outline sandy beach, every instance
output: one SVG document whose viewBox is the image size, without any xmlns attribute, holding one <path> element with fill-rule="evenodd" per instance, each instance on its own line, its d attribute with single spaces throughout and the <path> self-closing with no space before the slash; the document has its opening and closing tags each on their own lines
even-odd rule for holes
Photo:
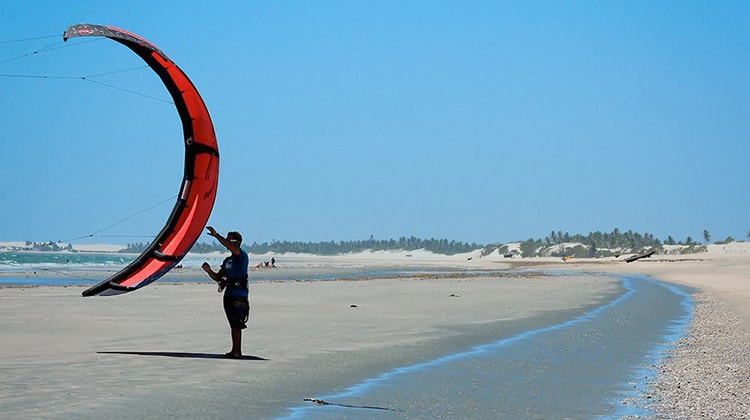
<svg viewBox="0 0 750 420">
<path fill-rule="evenodd" d="M 580 313 L 620 290 L 617 281 L 600 277 L 513 276 L 503 277 L 405 278 L 349 281 L 261 282 L 251 285 L 252 313 L 243 348 L 246 356 L 242 361 L 222 358 L 229 345 L 228 329 L 221 307 L 221 298 L 212 284 L 177 284 L 157 283 L 135 293 L 111 298 L 81 298 L 79 287 L 0 288 L 0 365 L 0 410 L 5 418 L 164 418 L 168 417 L 213 418 L 220 412 L 223 418 L 271 418 L 285 414 L 285 407 L 303 404 L 304 399 L 388 370 L 434 358 L 514 331 L 503 331 L 503 320 L 523 318 L 533 325 L 558 310 Z"/>
<path fill-rule="evenodd" d="M 576 261 L 572 260 L 561 264 L 556 262 L 549 266 L 561 269 L 569 269 L 589 272 L 638 273 L 647 274 L 661 280 L 697 288 L 715 297 L 730 307 L 742 320 L 742 326 L 750 333 L 750 243 L 743 242 L 724 245 L 709 245 L 709 252 L 683 255 L 657 255 L 631 263 L 623 263 L 621 259 L 607 258 Z"/>
<path fill-rule="evenodd" d="M 218 412 L 225 418 L 272 418 L 284 415 L 286 407 L 304 405 L 303 398 L 324 394 L 388 370 L 434 358 L 508 334 L 508 320 L 526 320 L 529 327 L 542 322 L 553 313 L 579 314 L 621 291 L 619 282 L 603 273 L 644 273 L 661 280 L 696 287 L 694 319 L 688 336 L 659 369 L 660 374 L 642 405 L 649 405 L 662 418 L 746 418 L 750 376 L 749 342 L 746 328 L 750 323 L 750 280 L 748 276 L 750 249 L 743 243 L 735 247 L 713 248 L 708 253 L 682 256 L 659 256 L 629 264 L 615 259 L 580 260 L 444 257 L 409 257 L 407 265 L 452 268 L 455 274 L 374 279 L 321 281 L 264 281 L 251 284 L 251 320 L 244 339 L 244 360 L 229 360 L 222 357 L 229 345 L 228 329 L 221 307 L 221 298 L 212 284 L 161 281 L 132 294 L 107 298 L 81 298 L 81 287 L 13 287 L 0 289 L 0 413 L 6 418 L 215 418 Z M 302 257 L 279 258 L 293 271 L 331 266 L 404 265 L 404 254 L 371 254 L 344 258 Z M 588 275 L 544 276 L 539 270 L 560 270 L 593 273 Z M 522 269 L 526 274 L 483 275 L 481 270 Z M 175 275 L 192 276 L 197 273 L 187 270 Z M 242 409 L 227 410 L 231 404 Z"/>
</svg>

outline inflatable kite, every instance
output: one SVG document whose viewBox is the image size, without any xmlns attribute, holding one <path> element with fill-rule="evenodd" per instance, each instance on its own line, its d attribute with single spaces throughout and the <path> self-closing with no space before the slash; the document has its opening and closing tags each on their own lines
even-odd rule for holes
<svg viewBox="0 0 750 420">
<path fill-rule="evenodd" d="M 169 92 L 177 109 L 183 128 L 185 151 L 184 175 L 177 201 L 165 226 L 143 253 L 122 270 L 105 280 L 84 291 L 82 296 L 115 295 L 136 290 L 157 280 L 180 262 L 201 235 L 211 213 L 217 192 L 219 163 L 219 153 L 212 121 L 205 105 L 195 87 L 182 70 L 157 47 L 139 36 L 114 27 L 88 24 L 76 24 L 66 29 L 63 35 L 64 40 L 75 37 L 91 36 L 106 37 L 126 46 L 138 55 L 158 75 Z"/>
</svg>

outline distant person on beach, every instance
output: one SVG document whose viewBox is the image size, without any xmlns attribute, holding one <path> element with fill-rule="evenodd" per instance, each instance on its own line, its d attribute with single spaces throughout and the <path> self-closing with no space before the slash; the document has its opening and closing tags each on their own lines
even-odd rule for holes
<svg viewBox="0 0 750 420">
<path fill-rule="evenodd" d="M 231 329 L 232 349 L 224 355 L 230 358 L 242 358 L 242 353 L 241 349 L 242 331 L 245 327 L 249 317 L 248 282 L 248 272 L 249 258 L 247 254 L 241 247 L 242 237 L 240 233 L 235 231 L 230 232 L 224 237 L 211 226 L 207 226 L 208 234 L 218 240 L 220 244 L 228 249 L 231 253 L 230 257 L 225 258 L 218 272 L 213 271 L 207 261 L 202 264 L 202 268 L 209 276 L 213 280 L 219 284 L 219 292 L 224 291 L 223 302 L 224 310 Z"/>
</svg>

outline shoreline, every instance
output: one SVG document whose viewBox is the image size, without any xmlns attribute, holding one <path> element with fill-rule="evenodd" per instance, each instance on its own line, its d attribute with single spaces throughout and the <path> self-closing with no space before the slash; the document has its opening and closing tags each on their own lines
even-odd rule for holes
<svg viewBox="0 0 750 420">
<path fill-rule="evenodd" d="M 526 276 L 530 278 L 545 271 L 582 273 L 589 276 L 619 274 L 643 274 L 665 282 L 694 287 L 694 315 L 686 334 L 661 361 L 656 378 L 644 378 L 650 388 L 639 403 L 651 410 L 657 418 L 686 418 L 712 416 L 742 419 L 748 409 L 745 401 L 750 401 L 750 364 L 748 327 L 750 318 L 750 252 L 712 252 L 684 256 L 657 256 L 629 264 L 613 259 L 576 260 L 563 262 L 557 259 L 480 260 L 444 259 L 437 262 L 429 258 L 404 260 L 391 258 L 369 259 L 365 256 L 342 258 L 299 256 L 295 258 L 282 258 L 288 265 L 273 269 L 261 269 L 250 273 L 304 270 L 315 267 L 330 271 L 368 266 L 387 267 L 429 267 L 449 271 L 438 275 L 413 275 L 395 279 L 373 278 L 343 280 L 261 281 L 253 285 L 269 291 L 268 300 L 259 307 L 254 304 L 252 316 L 265 313 L 278 304 L 271 296 L 299 293 L 299 285 L 308 283 L 307 290 L 325 289 L 333 284 L 342 285 L 327 302 L 318 292 L 306 294 L 305 298 L 321 299 L 315 303 L 329 305 L 338 297 L 336 312 L 341 319 L 331 318 L 327 321 L 334 330 L 361 318 L 347 319 L 368 306 L 361 303 L 373 290 L 365 285 L 379 284 L 373 292 L 385 301 L 402 299 L 396 290 L 382 290 L 383 281 L 393 284 L 451 284 L 455 286 L 474 283 L 486 272 L 497 274 L 509 269 L 506 280 Z M 324 366 L 331 366 L 344 354 L 348 365 L 357 365 L 360 373 L 377 373 L 378 369 L 387 368 L 389 358 L 397 358 L 400 364 L 410 362 L 408 358 L 421 353 L 413 343 L 435 343 L 429 340 L 451 340 L 459 346 L 471 338 L 451 335 L 452 328 L 486 325 L 487 307 L 473 309 L 477 319 L 468 319 L 460 315 L 461 324 L 436 327 L 432 332 L 389 331 L 390 351 L 373 351 L 379 343 L 370 341 L 359 345 L 340 343 L 341 338 L 311 318 L 312 325 L 292 325 L 295 332 L 314 341 L 320 337 L 310 337 L 308 328 L 337 343 L 332 349 L 320 349 L 311 360 Z M 192 268 L 186 268 L 149 286 L 161 296 L 169 291 L 188 291 L 192 301 L 203 301 L 205 293 L 196 291 L 212 287 L 207 281 L 194 283 L 170 282 L 170 278 L 195 278 L 203 275 Z M 0 287 L 0 298 L 34 289 L 48 297 L 41 299 L 78 298 L 78 288 L 21 286 L 17 288 Z M 209 331 L 205 325 L 200 332 L 212 336 L 214 341 L 224 344 L 223 319 L 214 304 L 202 309 L 204 316 L 210 313 L 221 332 Z M 308 340 L 298 341 L 290 331 L 283 344 L 285 355 L 294 355 L 295 346 L 307 346 Z M 391 316 L 404 316 L 415 311 L 409 299 L 389 310 Z M 274 400 L 293 379 L 288 379 L 273 392 L 257 387 L 252 391 Z M 293 305 L 275 314 L 285 318 L 287 323 L 277 325 L 281 330 L 288 329 L 292 314 L 301 309 Z M 382 356 L 387 364 L 363 366 L 354 358 L 354 354 L 374 360 Z M 311 372 L 309 365 L 295 368 L 334 381 L 336 375 L 318 370 Z M 460 303 L 469 295 L 443 290 L 444 295 L 432 297 L 440 301 L 453 292 L 461 297 L 447 300 Z M 174 336 L 185 339 L 190 333 L 191 327 L 185 326 Z M 264 325 L 258 335 L 274 334 L 270 325 Z M 386 334 L 387 327 L 373 324 L 377 334 Z M 126 296 L 128 302 L 142 308 L 143 302 Z M 142 346 L 135 350 L 147 354 L 154 346 Z M 85 302 L 117 299 L 123 298 L 85 298 Z M 258 360 L 253 367 L 266 371 L 263 360 Z M 163 340 L 161 348 L 180 349 Z M 128 354 L 111 354 L 112 359 L 127 358 Z M 151 292 L 137 291 L 138 296 L 152 296 Z M 352 337 L 360 337 L 359 333 L 350 325 Z M 309 379 L 308 387 L 319 385 L 315 379 Z M 157 313 L 156 319 L 168 318 L 167 313 Z M 448 314 L 440 314 L 442 322 L 449 322 Z M 264 353 L 252 351 L 252 355 L 267 358 Z M 441 319 L 427 319 L 434 327 Z M 266 343 L 268 351 L 278 344 Z M 97 353 L 96 358 L 100 364 L 104 356 Z M 8 354 L 5 348 L 0 347 L 0 355 Z M 106 348 L 103 351 L 131 351 Z M 147 360 L 134 360 L 140 364 L 148 364 Z M 472 275 L 460 274 L 466 271 L 480 274 Z M 196 354 L 211 355 L 213 350 Z M 168 359 L 166 350 L 160 359 Z M 517 292 L 511 288 L 505 293 Z M 298 386 L 305 380 L 296 380 Z"/>
<path fill-rule="evenodd" d="M 245 360 L 219 360 L 229 343 L 228 330 L 221 308 L 221 297 L 210 284 L 152 284 L 146 289 L 116 297 L 81 298 L 76 288 L 44 287 L 29 289 L 0 288 L 0 334 L 15 339 L 0 343 L 0 386 L 7 390 L 0 399 L 3 414 L 12 417 L 104 418 L 163 417 L 205 417 L 237 406 L 258 418 L 274 418 L 318 393 L 325 394 L 390 370 L 448 354 L 550 321 L 549 317 L 571 317 L 622 291 L 616 280 L 599 276 L 544 277 L 389 279 L 355 281 L 261 282 L 251 285 L 251 318 L 244 342 Z M 226 398 L 238 385 L 243 390 L 230 404 Z M 226 417 L 242 417 L 239 412 L 229 412 Z"/>
<path fill-rule="evenodd" d="M 77 287 L 0 288 L 0 334 L 15 339 L 0 343 L 0 386 L 8 391 L 0 398 L 3 414 L 12 417 L 79 418 L 204 417 L 223 412 L 229 417 L 241 417 L 240 412 L 225 412 L 236 405 L 260 418 L 274 418 L 318 393 L 326 393 L 392 369 L 428 360 L 512 333 L 515 329 L 546 322 L 547 317 L 578 313 L 620 291 L 619 281 L 599 276 L 541 277 L 432 278 L 275 282 L 259 282 L 251 285 L 251 318 L 243 344 L 245 360 L 219 360 L 229 345 L 229 336 L 221 306 L 221 295 L 208 283 L 156 284 L 122 296 L 82 298 Z M 231 403 L 226 398 L 238 384 L 244 391 Z"/>
<path fill-rule="evenodd" d="M 549 269 L 570 269 L 589 273 L 644 274 L 661 281 L 695 288 L 692 294 L 694 301 L 693 316 L 685 335 L 665 356 L 656 378 L 646 379 L 649 383 L 649 390 L 640 403 L 654 412 L 656 418 L 678 419 L 685 418 L 725 418 L 737 419 L 750 418 L 750 317 L 750 252 L 744 244 L 739 250 L 724 246 L 723 251 L 677 257 L 665 255 L 628 264 L 612 262 L 575 261 L 571 264 L 542 264 Z M 518 268 L 541 267 L 536 264 L 529 265 L 521 264 Z"/>
<path fill-rule="evenodd" d="M 750 417 L 750 336 L 741 326 L 742 320 L 725 304 L 708 293 L 694 292 L 694 315 L 686 336 L 681 339 L 661 364 L 656 367 L 658 373 L 645 397 L 656 418 L 672 419 L 693 418 L 742 419 Z"/>
</svg>

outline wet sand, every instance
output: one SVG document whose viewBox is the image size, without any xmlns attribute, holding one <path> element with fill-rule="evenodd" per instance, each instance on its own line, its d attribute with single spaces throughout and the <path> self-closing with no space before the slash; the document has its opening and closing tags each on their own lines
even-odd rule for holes
<svg viewBox="0 0 750 420">
<path fill-rule="evenodd" d="M 550 261 L 540 264 L 548 268 L 580 270 L 584 272 L 641 273 L 665 281 L 696 288 L 693 317 L 687 335 L 658 369 L 660 373 L 656 379 L 651 381 L 651 390 L 642 403 L 650 407 L 659 419 L 715 418 L 728 419 L 750 419 L 750 316 L 750 243 L 733 243 L 725 245 L 711 245 L 706 253 L 677 256 L 661 255 L 628 264 L 615 259 L 574 261 L 570 264 Z"/>
</svg>

